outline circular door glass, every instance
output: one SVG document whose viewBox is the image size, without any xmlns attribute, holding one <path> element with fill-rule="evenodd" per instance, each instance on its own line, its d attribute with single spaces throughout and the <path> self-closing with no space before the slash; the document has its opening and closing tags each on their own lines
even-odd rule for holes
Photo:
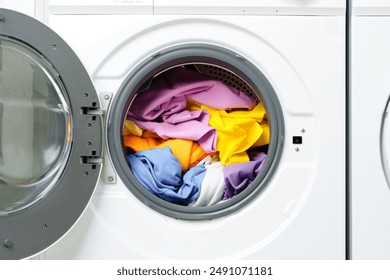
<svg viewBox="0 0 390 280">
<path fill-rule="evenodd" d="M 0 215 L 5 215 L 25 209 L 42 199 L 48 194 L 55 184 L 65 165 L 70 152 L 71 134 L 71 122 L 68 103 L 64 96 L 65 91 L 55 70 L 45 59 L 29 46 L 19 41 L 5 37 L 0 37 Z"/>
</svg>

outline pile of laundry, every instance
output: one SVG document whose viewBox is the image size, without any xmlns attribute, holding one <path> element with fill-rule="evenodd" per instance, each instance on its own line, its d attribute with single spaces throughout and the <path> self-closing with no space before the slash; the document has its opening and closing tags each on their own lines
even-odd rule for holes
<svg viewBox="0 0 390 280">
<path fill-rule="evenodd" d="M 208 206 L 229 199 L 243 191 L 256 177 L 266 159 L 266 148 L 269 143 L 270 132 L 265 110 L 262 104 L 239 90 L 228 86 L 222 82 L 194 70 L 183 67 L 176 67 L 161 74 L 153 79 L 148 89 L 139 93 L 130 106 L 124 126 L 124 142 L 130 167 L 135 177 L 146 189 L 160 198 L 176 204 L 192 206 Z"/>
</svg>

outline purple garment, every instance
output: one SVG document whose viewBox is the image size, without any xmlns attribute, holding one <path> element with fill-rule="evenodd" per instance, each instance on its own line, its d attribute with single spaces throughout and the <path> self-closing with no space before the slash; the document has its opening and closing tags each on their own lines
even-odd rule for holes
<svg viewBox="0 0 390 280">
<path fill-rule="evenodd" d="M 157 133 L 162 139 L 176 138 L 187 139 L 197 141 L 206 153 L 210 153 L 216 151 L 216 140 L 217 134 L 216 129 L 208 125 L 210 115 L 205 111 L 201 110 L 199 111 L 190 111 L 186 110 L 169 116 L 163 116 L 164 122 L 140 121 L 135 121 L 139 127 Z"/>
<path fill-rule="evenodd" d="M 232 87 L 228 87 L 222 82 L 218 80 L 189 69 L 182 67 L 176 67 L 160 75 L 154 79 L 149 89 L 138 96 L 134 101 L 129 112 L 128 116 L 140 120 L 154 120 L 163 114 L 168 115 L 179 112 L 186 107 L 186 97 L 200 103 L 218 109 L 245 108 L 252 108 L 256 105 L 256 101 L 242 92 Z"/>
<path fill-rule="evenodd" d="M 215 151 L 216 143 L 216 131 L 204 122 L 207 114 L 207 122 L 209 117 L 207 112 L 203 111 L 190 112 L 185 110 L 186 106 L 186 98 L 191 99 L 199 103 L 218 109 L 243 108 L 251 108 L 256 105 L 256 101 L 242 92 L 234 88 L 226 86 L 225 84 L 218 80 L 183 67 L 176 67 L 156 77 L 153 81 L 149 89 L 139 94 L 134 100 L 127 115 L 129 119 L 133 120 L 136 124 L 142 128 L 156 132 L 161 138 L 180 138 L 198 141 L 202 148 L 207 152 Z M 184 125 L 185 122 L 189 122 L 189 125 Z"/>
<path fill-rule="evenodd" d="M 267 155 L 261 151 L 257 153 L 250 153 L 251 161 L 243 163 L 232 164 L 225 166 L 224 171 L 223 169 L 225 185 L 223 199 L 224 200 L 228 199 L 238 194 L 244 190 L 256 177 L 259 173 Z"/>
</svg>

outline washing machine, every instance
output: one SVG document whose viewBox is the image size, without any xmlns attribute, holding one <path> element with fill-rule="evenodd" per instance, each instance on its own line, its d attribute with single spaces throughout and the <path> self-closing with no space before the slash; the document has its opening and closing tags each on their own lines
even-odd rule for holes
<svg viewBox="0 0 390 280">
<path fill-rule="evenodd" d="M 350 223 L 351 231 L 351 256 L 355 259 L 390 259 L 390 242 L 388 237 L 390 233 L 390 226 L 388 222 L 390 218 L 390 194 L 389 145 L 390 135 L 388 115 L 389 109 L 389 98 L 390 94 L 388 79 L 390 72 L 390 56 L 388 52 L 390 42 L 387 32 L 390 27 L 390 3 L 386 1 L 375 1 L 353 0 L 352 5 L 351 34 L 351 52 L 350 65 L 351 85 L 350 94 L 351 106 L 350 110 L 351 122 L 351 162 L 351 219 Z"/>
<path fill-rule="evenodd" d="M 35 255 L 45 259 L 346 259 L 346 96 L 345 92 L 346 2 L 339 0 L 224 1 L 128 0 L 74 1 L 51 0 L 47 25 L 21 14 L 8 10 L 0 10 L 1 57 L 0 162 L 1 185 L 0 232 L 1 243 L 0 254 L 2 259 L 25 258 Z M 129 159 L 137 154 L 125 147 L 124 133 L 131 110 L 143 109 L 152 104 L 159 108 L 165 107 L 150 91 L 161 77 L 175 71 L 189 71 L 230 88 L 263 108 L 268 125 L 268 142 L 259 148 L 267 154 L 260 169 L 240 192 L 211 204 L 194 206 L 189 203 L 175 203 L 152 193 L 144 179 L 150 175 L 138 174 Z M 248 129 L 244 137 L 236 132 L 231 139 L 240 144 L 250 139 L 256 130 Z M 219 104 L 231 100 L 227 94 L 218 92 L 210 95 Z M 175 172 L 165 158 L 159 168 L 168 171 L 164 180 Z M 227 114 L 238 110 L 234 108 L 221 110 Z M 224 172 L 230 164 L 222 164 Z M 194 168 L 206 163 L 201 160 Z"/>
</svg>

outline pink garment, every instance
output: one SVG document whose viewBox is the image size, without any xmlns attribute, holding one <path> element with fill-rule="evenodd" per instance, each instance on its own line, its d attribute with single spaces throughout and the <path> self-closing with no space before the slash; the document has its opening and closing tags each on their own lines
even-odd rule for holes
<svg viewBox="0 0 390 280">
<path fill-rule="evenodd" d="M 128 116 L 138 120 L 154 120 L 162 115 L 170 115 L 178 112 L 182 110 L 186 107 L 186 98 L 188 98 L 202 104 L 218 109 L 248 108 L 252 108 L 256 105 L 256 101 L 242 92 L 232 87 L 229 87 L 222 82 L 218 80 L 189 69 L 182 67 L 177 67 L 165 72 L 154 79 L 149 89 L 137 96 L 131 106 Z"/>
<path fill-rule="evenodd" d="M 216 130 L 212 127 L 208 125 L 209 119 L 209 114 L 205 111 L 190 111 L 186 110 L 164 118 L 164 122 L 140 121 L 136 121 L 138 126 L 144 129 L 155 132 L 157 134 L 163 139 L 178 138 L 197 141 L 206 153 L 216 152 Z"/>
<path fill-rule="evenodd" d="M 181 67 L 176 67 L 156 77 L 153 81 L 149 89 L 139 94 L 134 100 L 127 115 L 129 119 L 133 120 L 139 127 L 155 132 L 162 138 L 180 138 L 198 141 L 201 146 L 207 153 L 215 151 L 216 147 L 216 130 L 208 125 L 209 114 L 204 111 L 186 111 L 186 98 L 190 99 L 202 104 L 218 109 L 248 108 L 252 108 L 256 105 L 256 101 L 242 92 L 234 88 L 227 86 L 220 81 L 194 71 Z"/>
</svg>

